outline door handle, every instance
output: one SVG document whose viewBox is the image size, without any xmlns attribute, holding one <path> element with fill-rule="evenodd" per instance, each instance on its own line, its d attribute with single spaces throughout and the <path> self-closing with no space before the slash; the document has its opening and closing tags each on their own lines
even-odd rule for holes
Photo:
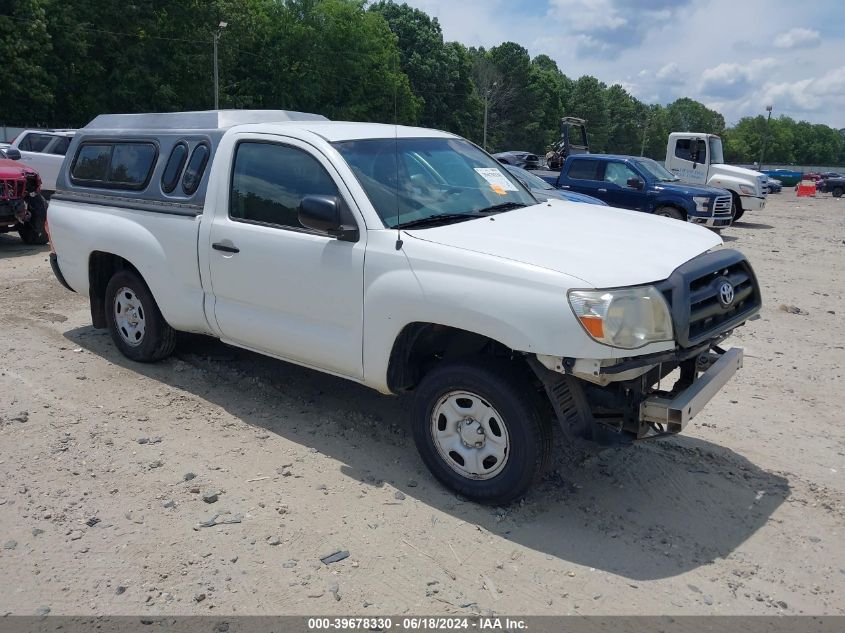
<svg viewBox="0 0 845 633">
<path fill-rule="evenodd" d="M 239 253 L 239 249 L 233 245 L 219 242 L 212 244 L 212 248 L 219 251 L 230 253 Z"/>
<path fill-rule="evenodd" d="M 599 188 L 598 191 L 601 192 L 607 192 L 607 189 L 605 188 Z"/>
</svg>

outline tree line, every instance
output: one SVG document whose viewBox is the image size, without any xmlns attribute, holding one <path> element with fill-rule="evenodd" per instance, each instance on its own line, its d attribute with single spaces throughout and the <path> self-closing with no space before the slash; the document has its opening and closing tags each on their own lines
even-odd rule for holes
<svg viewBox="0 0 845 633">
<path fill-rule="evenodd" d="M 845 164 L 845 139 L 839 130 L 782 116 L 767 123 L 764 117 L 747 117 L 727 129 L 723 115 L 692 99 L 684 97 L 666 105 L 645 104 L 618 85 L 608 85 L 591 76 L 572 77 L 546 54 L 532 58 L 523 46 L 509 41 L 486 50 L 445 41 L 438 21 L 420 10 L 388 0 L 161 0 L 119 3 L 111 0 L 0 0 L 0 85 L 4 85 L 0 124 L 81 127 L 99 113 L 211 109 L 212 105 L 212 38 L 219 29 L 220 108 L 276 108 L 320 113 L 332 119 L 393 122 L 446 129 L 482 143 L 486 110 L 488 148 L 494 151 L 517 149 L 543 153 L 558 139 L 561 116 L 586 118 L 592 151 L 664 157 L 668 134 L 674 130 L 716 133 L 725 139 L 726 160 L 749 164 L 757 160 L 766 137 L 766 163 Z"/>
</svg>

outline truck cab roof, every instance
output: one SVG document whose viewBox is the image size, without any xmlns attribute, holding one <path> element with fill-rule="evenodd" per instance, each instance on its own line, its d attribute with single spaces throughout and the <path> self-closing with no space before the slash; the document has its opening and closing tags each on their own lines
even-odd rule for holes
<svg viewBox="0 0 845 633">
<path fill-rule="evenodd" d="M 446 132 L 414 127 L 358 122 L 334 122 L 318 114 L 279 110 L 210 110 L 186 112 L 99 115 L 74 135 L 56 180 L 56 190 L 61 195 L 103 199 L 112 203 L 116 200 L 182 209 L 186 213 L 194 214 L 204 206 L 211 164 L 223 136 L 232 130 L 293 136 L 312 143 L 321 142 L 330 143 L 353 140 L 407 138 L 459 138 Z"/>
</svg>

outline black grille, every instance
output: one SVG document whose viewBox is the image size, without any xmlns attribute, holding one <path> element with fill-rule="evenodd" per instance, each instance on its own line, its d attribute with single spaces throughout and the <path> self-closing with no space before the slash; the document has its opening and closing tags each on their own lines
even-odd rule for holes
<svg viewBox="0 0 845 633">
<path fill-rule="evenodd" d="M 709 273 L 690 282 L 690 302 L 689 335 L 690 339 L 696 339 L 712 331 L 718 331 L 720 325 L 732 321 L 738 315 L 744 314 L 747 310 L 750 302 L 755 302 L 757 295 L 747 261 L 740 261 L 725 268 Z M 720 299 L 720 288 L 727 281 L 733 289 L 733 301 L 725 307 Z"/>
<path fill-rule="evenodd" d="M 657 285 L 670 303 L 677 342 L 683 347 L 693 346 L 718 336 L 742 323 L 760 310 L 761 298 L 756 277 L 748 261 L 737 250 L 725 249 L 700 256 L 681 266 L 664 282 Z M 733 299 L 729 302 L 720 299 L 720 290 L 727 281 L 733 290 Z"/>
</svg>

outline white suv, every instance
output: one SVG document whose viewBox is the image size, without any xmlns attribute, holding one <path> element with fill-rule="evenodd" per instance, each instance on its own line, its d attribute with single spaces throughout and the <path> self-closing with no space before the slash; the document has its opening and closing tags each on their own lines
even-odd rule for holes
<svg viewBox="0 0 845 633">
<path fill-rule="evenodd" d="M 25 130 L 14 140 L 10 147 L 19 150 L 21 154 L 21 161 L 36 170 L 42 178 L 42 191 L 48 199 L 56 189 L 56 180 L 67 150 L 76 130 Z"/>
</svg>

